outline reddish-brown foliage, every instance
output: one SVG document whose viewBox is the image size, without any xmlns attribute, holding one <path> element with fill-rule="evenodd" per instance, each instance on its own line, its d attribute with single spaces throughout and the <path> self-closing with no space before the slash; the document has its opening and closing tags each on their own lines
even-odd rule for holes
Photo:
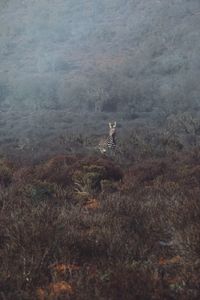
<svg viewBox="0 0 200 300">
<path fill-rule="evenodd" d="M 38 288 L 36 292 L 38 299 L 39 300 L 52 300 L 56 299 L 61 296 L 65 296 L 65 297 L 70 295 L 73 294 L 73 290 L 72 286 L 68 283 L 64 281 L 60 281 L 62 282 L 52 283 L 47 286 L 48 287 L 42 288 Z"/>
<path fill-rule="evenodd" d="M 35 300 L 35 290 L 39 300 L 70 299 L 76 300 L 103 299 L 115 300 L 120 299 L 152 299 L 156 300 L 169 299 L 198 300 L 199 294 L 200 212 L 199 197 L 200 189 L 199 185 L 200 163 L 197 153 L 189 153 L 161 159 L 153 159 L 121 166 L 108 158 L 88 157 L 77 155 L 56 157 L 34 166 L 19 168 L 11 168 L 9 185 L 2 184 L 0 202 L 0 258 L 2 258 L 0 267 L 1 279 L 0 283 L 1 297 L 10 300 Z"/>
</svg>

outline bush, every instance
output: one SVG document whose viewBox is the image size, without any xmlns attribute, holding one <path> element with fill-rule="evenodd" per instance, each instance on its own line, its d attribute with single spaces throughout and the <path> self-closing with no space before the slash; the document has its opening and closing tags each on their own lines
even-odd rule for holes
<svg viewBox="0 0 200 300">
<path fill-rule="evenodd" d="M 1 280 L 0 285 L 2 297 L 6 299 L 47 299 L 123 299 L 172 299 L 197 300 L 199 296 L 199 234 L 200 228 L 199 181 L 199 156 L 197 152 L 169 158 L 147 160 L 124 167 L 123 171 L 114 161 L 107 158 L 76 156 L 59 156 L 34 166 L 26 167 L 17 170 L 8 162 L 3 162 L 13 173 L 8 185 L 4 184 L 0 192 L 0 266 Z"/>
<path fill-rule="evenodd" d="M 11 184 L 14 171 L 14 168 L 12 164 L 4 160 L 1 160 L 0 158 L 0 185 L 7 186 L 10 184 Z"/>
</svg>

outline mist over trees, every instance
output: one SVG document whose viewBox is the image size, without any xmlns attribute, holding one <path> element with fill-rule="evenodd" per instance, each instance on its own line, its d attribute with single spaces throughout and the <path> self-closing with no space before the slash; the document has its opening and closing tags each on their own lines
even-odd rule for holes
<svg viewBox="0 0 200 300">
<path fill-rule="evenodd" d="M 106 0 L 86 1 L 78 0 L 74 1 L 28 0 L 1 1 L 0 10 L 0 109 L 7 110 L 24 109 L 32 111 L 43 109 L 66 109 L 72 112 L 112 112 L 123 111 L 127 112 L 162 110 L 169 112 L 192 110 L 199 110 L 200 106 L 199 94 L 200 62 L 199 56 L 200 46 L 200 2 L 196 0 L 189 1 L 185 0 L 163 0 L 159 1 L 149 0 Z"/>
<path fill-rule="evenodd" d="M 77 300 L 104 299 L 117 300 L 148 299 L 161 300 L 165 299 L 199 300 L 200 240 L 200 85 L 200 0 L 0 0 L 0 300 L 36 300 L 70 299 Z M 102 154 L 99 146 L 103 142 L 106 151 Z M 114 139 L 112 123 L 117 123 Z"/>
</svg>

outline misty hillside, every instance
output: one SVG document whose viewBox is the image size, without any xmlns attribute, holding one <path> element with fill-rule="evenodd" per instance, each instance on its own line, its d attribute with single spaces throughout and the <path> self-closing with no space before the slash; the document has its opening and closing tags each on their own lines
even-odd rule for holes
<svg viewBox="0 0 200 300">
<path fill-rule="evenodd" d="M 186 300 L 200 300 L 200 184 L 200 0 L 0 0 L 0 300 Z"/>
<path fill-rule="evenodd" d="M 2 0 L 0 6 L 0 122 L 1 126 L 0 141 L 4 148 L 7 143 L 12 147 L 22 147 L 27 140 L 27 135 L 33 144 L 39 134 L 42 139 L 55 136 L 68 130 L 83 131 L 93 133 L 97 130 L 103 132 L 108 119 L 116 119 L 122 123 L 127 121 L 145 123 L 148 127 L 152 120 L 158 120 L 160 125 L 170 114 L 191 112 L 195 117 L 199 117 L 200 102 L 199 95 L 200 61 L 199 57 L 200 45 L 200 2 L 196 0 L 163 0 L 159 1 L 151 0 L 97 0 L 93 1 L 69 0 L 65 1 L 37 0 Z M 91 131 L 91 122 L 94 127 Z"/>
<path fill-rule="evenodd" d="M 130 0 L 62 1 L 44 1 L 11 0 L 1 2 L 0 24 L 1 66 L 0 84 L 1 88 L 1 106 L 6 107 L 19 105 L 34 109 L 46 107 L 51 108 L 69 108 L 74 111 L 87 110 L 115 111 L 122 108 L 127 109 L 128 105 L 134 105 L 135 109 L 150 109 L 154 106 L 168 107 L 173 110 L 175 101 L 179 109 L 185 109 L 191 106 L 196 109 L 199 105 L 200 49 L 200 2 L 196 0 L 189 1 L 185 0 L 178 1 Z"/>
</svg>

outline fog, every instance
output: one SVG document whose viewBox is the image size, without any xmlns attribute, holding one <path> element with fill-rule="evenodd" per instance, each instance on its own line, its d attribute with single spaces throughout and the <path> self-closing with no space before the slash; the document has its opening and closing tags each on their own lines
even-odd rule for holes
<svg viewBox="0 0 200 300">
<path fill-rule="evenodd" d="M 116 114 L 120 112 L 123 121 L 134 119 L 136 114 L 149 113 L 151 117 L 157 115 L 168 116 L 173 113 L 190 111 L 197 115 L 200 108 L 200 86 L 199 82 L 200 74 L 200 4 L 199 0 L 88 0 L 0 0 L 0 93 L 1 133 L 5 136 L 4 128 L 12 137 L 20 135 L 22 129 L 34 127 L 35 132 L 40 121 L 45 122 L 47 115 L 52 120 L 45 123 L 48 128 L 50 122 L 56 132 L 59 126 L 54 125 L 68 114 L 75 122 L 78 114 L 89 113 L 93 116 L 100 113 Z"/>
</svg>

